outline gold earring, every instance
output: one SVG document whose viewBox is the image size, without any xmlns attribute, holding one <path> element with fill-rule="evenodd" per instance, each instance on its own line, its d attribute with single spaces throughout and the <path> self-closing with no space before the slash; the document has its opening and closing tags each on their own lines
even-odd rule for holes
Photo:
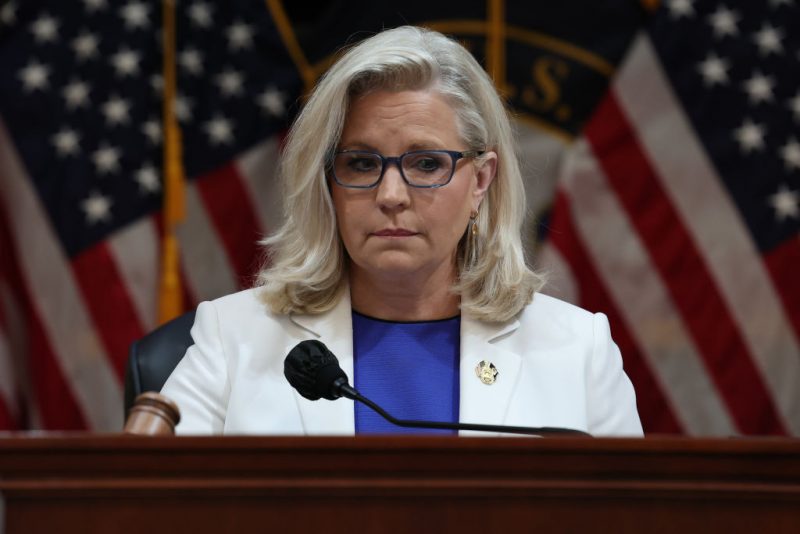
<svg viewBox="0 0 800 534">
<path fill-rule="evenodd" d="M 477 210 L 473 210 L 471 214 L 470 213 L 470 218 L 471 234 L 473 238 L 478 236 L 477 217 L 478 213 Z"/>
</svg>

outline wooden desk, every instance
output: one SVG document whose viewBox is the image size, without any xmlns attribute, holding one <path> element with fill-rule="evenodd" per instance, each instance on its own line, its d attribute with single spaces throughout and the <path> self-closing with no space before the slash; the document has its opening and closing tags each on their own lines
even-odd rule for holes
<svg viewBox="0 0 800 534">
<path fill-rule="evenodd" d="M 0 440 L 0 489 L 6 501 L 7 534 L 36 532 L 87 533 L 322 532 L 599 532 L 655 534 L 665 532 L 771 532 L 800 533 L 800 440 L 766 439 L 699 440 L 674 438 L 620 439 L 559 438 L 268 438 L 246 437 L 208 438 L 156 438 L 90 435 L 55 437 L 7 437 Z"/>
</svg>

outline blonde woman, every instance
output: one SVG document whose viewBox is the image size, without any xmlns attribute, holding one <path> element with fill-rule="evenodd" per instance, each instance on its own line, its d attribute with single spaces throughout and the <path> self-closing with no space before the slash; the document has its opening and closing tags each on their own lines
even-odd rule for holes
<svg viewBox="0 0 800 534">
<path fill-rule="evenodd" d="M 426 29 L 403 27 L 382 32 L 350 49 L 322 78 L 291 129 L 281 163 L 285 224 L 265 241 L 272 263 L 261 272 L 258 287 L 200 305 L 192 334 L 195 341 L 162 390 L 183 410 L 178 433 L 345 434 L 405 432 L 351 401 L 309 401 L 298 394 L 283 377 L 283 358 L 301 340 L 320 340 L 336 355 L 355 388 L 400 419 L 574 428 L 596 435 L 642 435 L 633 388 L 623 370 L 620 353 L 610 336 L 607 319 L 542 294 L 543 279 L 526 265 L 520 239 L 526 203 L 508 115 L 488 76 L 470 54 L 452 39 Z"/>
</svg>

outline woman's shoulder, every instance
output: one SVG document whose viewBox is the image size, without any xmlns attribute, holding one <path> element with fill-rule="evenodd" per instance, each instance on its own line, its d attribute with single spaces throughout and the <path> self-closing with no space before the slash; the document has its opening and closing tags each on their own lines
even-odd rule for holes
<svg viewBox="0 0 800 534">
<path fill-rule="evenodd" d="M 537 292 L 530 303 L 521 311 L 518 317 L 521 331 L 544 338 L 554 340 L 576 340 L 582 338 L 593 339 L 597 325 L 607 321 L 603 313 L 593 313 L 578 306 L 552 296 Z"/>
<path fill-rule="evenodd" d="M 250 350 L 240 351 L 244 347 L 256 347 L 262 352 L 266 348 L 283 350 L 285 344 L 298 337 L 300 329 L 289 316 L 273 313 L 259 297 L 258 288 L 244 290 L 202 303 L 198 306 L 194 324 L 191 332 L 196 344 L 215 347 L 211 352 L 225 354 L 231 358 L 238 358 L 243 354 L 251 354 Z"/>
<path fill-rule="evenodd" d="M 284 322 L 287 318 L 285 316 L 272 313 L 264 302 L 260 299 L 259 288 L 255 287 L 230 294 L 208 301 L 201 303 L 198 308 L 198 315 L 214 314 L 219 321 L 231 326 L 253 327 L 253 322 L 259 323 Z"/>
<path fill-rule="evenodd" d="M 266 311 L 267 309 L 263 302 L 259 298 L 259 287 L 254 287 L 219 297 L 210 301 L 218 309 L 232 310 L 239 309 L 245 312 Z"/>
<path fill-rule="evenodd" d="M 520 315 L 521 322 L 532 320 L 539 321 L 553 321 L 565 323 L 571 323 L 576 322 L 580 324 L 588 321 L 592 321 L 595 314 L 576 305 L 546 294 L 537 292 L 535 293 L 531 302 L 522 311 Z"/>
</svg>

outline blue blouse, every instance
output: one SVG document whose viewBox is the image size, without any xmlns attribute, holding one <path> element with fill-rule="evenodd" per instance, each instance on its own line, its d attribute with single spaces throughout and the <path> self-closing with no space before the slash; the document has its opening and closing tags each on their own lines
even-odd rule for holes
<svg viewBox="0 0 800 534">
<path fill-rule="evenodd" d="M 396 418 L 448 422 L 457 422 L 459 417 L 459 384 L 460 316 L 436 321 L 412 322 L 396 322 L 377 319 L 353 311 L 354 383 L 356 389 Z M 404 428 L 393 425 L 363 404 L 355 402 L 355 429 L 357 434 L 394 433 L 424 433 L 453 434 L 456 432 L 445 430 Z"/>
</svg>

